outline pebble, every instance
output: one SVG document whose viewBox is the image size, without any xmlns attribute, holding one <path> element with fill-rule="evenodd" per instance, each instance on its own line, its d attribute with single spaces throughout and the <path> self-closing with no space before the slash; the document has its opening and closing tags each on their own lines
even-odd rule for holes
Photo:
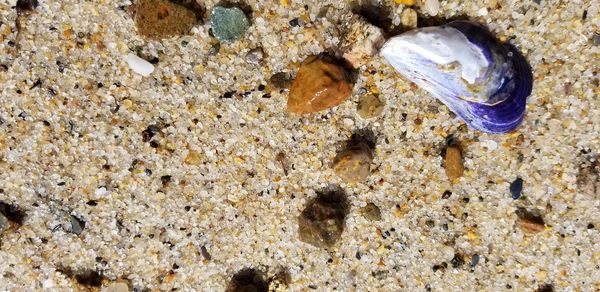
<svg viewBox="0 0 600 292">
<path fill-rule="evenodd" d="M 128 292 L 130 291 L 129 286 L 126 281 L 116 281 L 107 285 L 102 291 L 105 292 Z"/>
<path fill-rule="evenodd" d="M 139 34 L 148 38 L 161 39 L 179 35 L 184 35 L 188 33 L 197 21 L 195 12 L 183 6 L 168 0 L 138 0 L 136 6 L 135 23 Z"/>
<path fill-rule="evenodd" d="M 407 8 L 402 11 L 401 16 L 401 21 L 402 25 L 408 28 L 416 28 L 417 26 L 418 17 L 417 13 L 414 9 L 410 8 Z"/>
<path fill-rule="evenodd" d="M 263 273 L 255 269 L 246 268 L 240 271 L 235 274 L 232 278 L 230 282 L 225 291 L 228 292 L 238 292 L 249 291 L 264 292 L 268 291 L 268 283 L 265 281 Z"/>
<path fill-rule="evenodd" d="M 269 79 L 270 84 L 274 87 L 278 89 L 286 89 L 290 87 L 292 83 L 292 78 L 290 74 L 286 72 L 280 72 L 273 74 Z"/>
<path fill-rule="evenodd" d="M 70 218 L 71 226 L 71 232 L 77 235 L 80 235 L 85 227 L 85 222 L 81 220 L 75 216 L 71 216 Z"/>
<path fill-rule="evenodd" d="M 38 0 L 17 0 L 16 5 L 16 9 L 19 11 L 27 11 L 35 9 L 39 4 Z"/>
<path fill-rule="evenodd" d="M 259 47 L 260 48 L 256 48 L 249 51 L 246 56 L 246 61 L 251 64 L 259 64 L 262 60 L 264 56 L 264 54 L 263 49 Z"/>
<path fill-rule="evenodd" d="M 517 177 L 510 185 L 509 189 L 513 199 L 516 200 L 520 198 L 523 187 L 523 181 L 521 178 Z"/>
<path fill-rule="evenodd" d="M 600 162 L 597 160 L 590 165 L 586 167 L 581 167 L 577 176 L 577 186 L 580 192 L 585 195 L 594 200 L 600 200 Z"/>
<path fill-rule="evenodd" d="M 421 8 L 425 13 L 431 16 L 435 16 L 439 13 L 440 7 L 440 5 L 439 0 L 424 0 Z"/>
<path fill-rule="evenodd" d="M 365 94 L 360 97 L 359 102 L 357 108 L 357 112 L 360 117 L 364 119 L 369 119 L 380 115 L 383 111 L 385 105 L 383 101 L 377 96 L 373 94 Z"/>
<path fill-rule="evenodd" d="M 592 43 L 597 46 L 600 46 L 600 34 L 596 33 L 592 38 Z"/>
<path fill-rule="evenodd" d="M 208 55 L 213 56 L 218 54 L 220 50 L 221 46 L 220 43 L 215 43 L 217 44 L 212 45 L 208 52 Z"/>
<path fill-rule="evenodd" d="M 196 151 L 190 151 L 185 158 L 184 161 L 185 164 L 194 165 L 200 165 L 202 162 L 202 157 L 200 153 Z"/>
<path fill-rule="evenodd" d="M 212 10 L 210 23 L 214 36 L 222 42 L 231 43 L 239 39 L 246 31 L 250 27 L 250 23 L 244 12 L 238 7 L 229 7 L 217 6 Z"/>
<path fill-rule="evenodd" d="M 517 224 L 523 232 L 529 234 L 533 234 L 538 233 L 544 230 L 545 224 L 543 218 L 536 212 L 530 211 L 523 208 L 518 208 L 515 212 L 518 218 L 517 220 Z"/>
<path fill-rule="evenodd" d="M 298 230 L 299 234 L 299 239 L 304 242 L 320 248 L 327 248 L 332 246 L 340 239 L 344 229 L 345 223 L 345 219 L 347 215 L 349 207 L 345 194 L 340 191 L 331 191 L 318 194 L 317 197 L 310 201 L 300 215 L 298 221 L 299 226 Z"/>
<path fill-rule="evenodd" d="M 457 180 L 463 175 L 464 169 L 461 152 L 459 148 L 454 146 L 447 147 L 444 159 L 444 166 L 446 175 L 451 182 L 453 182 Z"/>
<path fill-rule="evenodd" d="M 8 224 L 9 224 L 8 220 L 1 212 L 0 214 L 0 234 L 6 229 L 8 228 Z"/>
<path fill-rule="evenodd" d="M 395 0 L 396 5 L 397 4 L 401 4 L 410 6 L 415 4 L 415 0 Z"/>
<path fill-rule="evenodd" d="M 287 110 L 294 113 L 301 114 L 316 112 L 328 109 L 337 105 L 346 100 L 350 95 L 352 91 L 353 85 L 350 80 L 350 74 L 334 59 L 328 56 L 323 55 L 317 56 L 313 55 L 306 58 L 301 65 L 297 75 L 292 83 L 287 104 Z"/>
<path fill-rule="evenodd" d="M 376 26 L 369 23 L 363 18 L 354 14 L 346 15 L 345 27 L 345 32 L 340 47 L 344 57 L 355 69 L 370 62 L 371 57 L 375 55 L 383 44 L 385 40 L 382 30 Z"/>
<path fill-rule="evenodd" d="M 472 257 L 470 265 L 471 268 L 473 268 L 479 263 L 480 257 L 478 254 L 474 254 Z"/>
<path fill-rule="evenodd" d="M 126 61 L 131 69 L 132 71 L 145 77 L 149 76 L 154 70 L 154 66 L 150 63 L 134 54 L 129 53 L 126 57 Z"/>
<path fill-rule="evenodd" d="M 339 177 L 347 183 L 353 183 L 362 182 L 366 180 L 370 174 L 370 168 L 373 157 L 372 152 L 366 143 L 362 142 L 360 143 L 349 147 L 338 153 L 333 162 L 333 170 Z"/>
<path fill-rule="evenodd" d="M 363 216 L 367 219 L 371 221 L 380 221 L 381 219 L 381 212 L 379 207 L 373 203 L 368 203 L 366 206 L 361 209 L 361 212 Z"/>
</svg>

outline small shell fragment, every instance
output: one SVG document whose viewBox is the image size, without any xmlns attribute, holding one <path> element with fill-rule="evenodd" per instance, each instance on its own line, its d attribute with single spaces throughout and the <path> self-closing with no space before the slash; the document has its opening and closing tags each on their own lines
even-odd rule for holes
<svg viewBox="0 0 600 292">
<path fill-rule="evenodd" d="M 129 53 L 126 57 L 126 61 L 131 69 L 136 73 L 141 75 L 145 77 L 149 76 L 154 70 L 154 66 L 150 63 L 134 54 Z"/>
</svg>

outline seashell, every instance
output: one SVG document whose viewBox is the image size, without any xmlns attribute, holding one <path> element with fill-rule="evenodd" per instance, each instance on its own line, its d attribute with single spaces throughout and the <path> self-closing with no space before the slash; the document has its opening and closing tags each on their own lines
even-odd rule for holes
<svg viewBox="0 0 600 292">
<path fill-rule="evenodd" d="M 512 131 L 523 121 L 526 108 L 526 99 L 531 93 L 533 80 L 530 66 L 522 55 L 512 46 L 498 42 L 483 26 L 467 21 L 455 21 L 442 26 L 419 28 L 391 38 L 386 42 L 381 50 L 381 55 L 402 75 L 430 93 L 444 103 L 470 126 L 478 130 L 491 133 L 503 133 Z"/>
</svg>

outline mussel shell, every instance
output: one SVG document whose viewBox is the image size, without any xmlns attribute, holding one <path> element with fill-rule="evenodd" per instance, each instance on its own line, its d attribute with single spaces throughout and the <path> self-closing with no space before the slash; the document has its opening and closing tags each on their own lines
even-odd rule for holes
<svg viewBox="0 0 600 292">
<path fill-rule="evenodd" d="M 470 126 L 478 130 L 491 133 L 503 133 L 513 131 L 522 121 L 526 111 L 526 99 L 531 93 L 533 80 L 530 67 L 525 59 L 519 51 L 511 45 L 500 43 L 487 29 L 476 23 L 465 21 L 456 21 L 439 27 L 419 29 L 393 37 L 384 44 L 381 53 L 401 74 L 438 98 Z M 420 44 L 411 42 L 409 50 L 406 43 L 412 41 L 411 37 L 417 34 L 428 34 L 435 39 L 442 39 L 435 36 L 450 32 L 456 35 L 457 31 L 464 36 L 460 41 L 469 43 L 460 45 L 479 50 L 489 65 L 477 77 L 472 85 L 460 75 L 460 70 L 444 70 L 441 65 L 425 57 L 418 49 Z M 448 44 L 449 49 L 458 49 Z"/>
</svg>

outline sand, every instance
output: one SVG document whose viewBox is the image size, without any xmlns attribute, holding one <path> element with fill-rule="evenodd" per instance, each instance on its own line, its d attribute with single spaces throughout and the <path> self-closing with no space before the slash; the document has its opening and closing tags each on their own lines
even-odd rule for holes
<svg viewBox="0 0 600 292">
<path fill-rule="evenodd" d="M 599 1 L 441 1 L 438 18 L 466 17 L 487 25 L 499 38 L 518 47 L 531 64 L 535 80 L 524 123 L 513 133 L 493 136 L 470 129 L 437 100 L 403 79 L 378 55 L 360 69 L 352 97 L 330 111 L 302 116 L 286 112 L 287 91 L 274 88 L 267 83 L 272 74 L 284 71 L 295 75 L 301 60 L 339 45 L 341 16 L 351 8 L 347 1 L 247 1 L 252 11 L 250 30 L 237 42 L 222 45 L 216 55 L 208 21 L 196 24 L 188 35 L 148 41 L 137 33 L 128 1 L 42 1 L 34 11 L 19 13 L 20 33 L 17 33 L 15 0 L 0 0 L 0 201 L 26 213 L 25 219 L 0 234 L 0 291 L 68 291 L 101 284 L 103 288 L 120 279 L 137 291 L 223 291 L 234 274 L 245 268 L 254 268 L 268 278 L 286 270 L 291 291 L 531 291 L 549 284 L 556 291 L 596 291 L 600 289 L 600 180 L 591 167 L 600 154 L 599 44 L 594 44 L 600 22 Z M 345 192 L 350 204 L 343 234 L 335 246 L 327 250 L 299 241 L 298 216 L 318 191 L 337 186 Z M 366 182 L 346 184 L 331 170 L 332 159 L 354 132 L 368 128 L 377 137 L 372 172 Z M 452 184 L 445 175 L 442 153 L 449 135 L 457 139 L 464 161 L 464 175 Z M 365 120 L 356 113 L 359 97 L 368 93 L 376 94 L 386 105 L 381 115 Z M 515 211 L 520 208 L 541 214 L 545 225 L 536 233 L 525 232 Z M 152 61 L 155 70 L 146 78 L 132 71 L 124 58 L 131 53 Z M 383 0 L 393 26 L 400 24 L 403 5 Z M 381 209 L 381 221 L 370 221 L 359 211 L 371 202 Z M 265 57 L 258 65 L 246 62 L 245 54 L 261 46 Z M 514 201 L 509 188 L 517 176 L 523 179 L 522 197 Z M 80 234 L 73 233 L 72 216 L 85 223 Z M 419 2 L 414 7 L 422 18 L 427 18 Z M 208 14 L 217 0 L 204 1 Z M 303 25 L 291 27 L 289 21 L 298 17 Z"/>
</svg>

